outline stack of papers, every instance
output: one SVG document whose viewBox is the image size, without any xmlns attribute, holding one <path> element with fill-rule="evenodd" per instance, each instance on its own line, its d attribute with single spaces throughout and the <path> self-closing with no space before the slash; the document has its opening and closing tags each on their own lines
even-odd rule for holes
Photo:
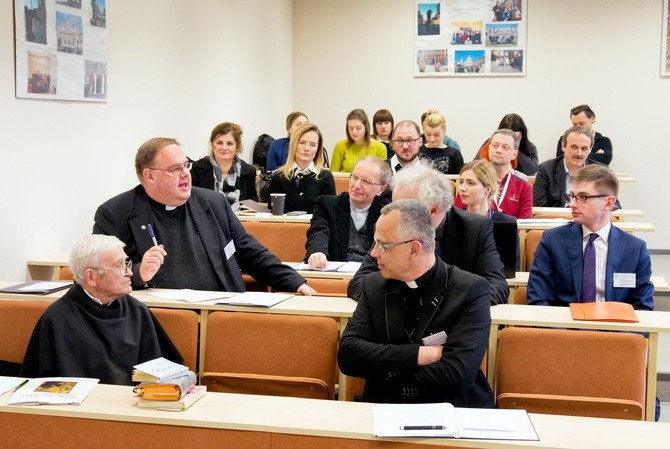
<svg viewBox="0 0 670 449">
<path fill-rule="evenodd" d="M 169 299 L 177 301 L 181 301 L 189 303 L 193 303 L 219 299 L 235 295 L 227 292 L 213 292 L 196 290 L 186 289 L 181 289 L 179 290 L 153 291 L 148 294 L 165 299 Z"/>
<path fill-rule="evenodd" d="M 148 382 L 161 383 L 167 380 L 182 376 L 189 372 L 188 367 L 171 361 L 165 358 L 161 357 L 133 366 L 132 382 Z"/>
<path fill-rule="evenodd" d="M 300 263 L 292 267 L 297 271 L 317 271 L 332 272 L 349 273 L 353 273 L 357 272 L 361 265 L 361 262 L 332 262 L 331 260 L 325 268 L 317 269 L 310 268 L 308 263 Z"/>
<path fill-rule="evenodd" d="M 262 307 L 271 307 L 292 297 L 292 294 L 285 294 L 261 292 L 245 292 L 215 303 L 219 304 L 239 306 Z"/>
<path fill-rule="evenodd" d="M 435 403 L 431 404 L 384 404 L 373 407 L 373 435 L 379 437 L 430 437 L 509 440 L 539 440 L 537 435 L 526 410 L 499 409 L 457 408 L 448 403 Z"/>
<path fill-rule="evenodd" d="M 52 377 L 54 378 L 36 378 L 30 380 L 16 391 L 8 403 L 10 405 L 39 405 L 43 404 L 60 405 L 80 405 L 98 383 L 100 379 L 80 378 Z"/>
<path fill-rule="evenodd" d="M 44 295 L 68 288 L 74 283 L 70 281 L 63 282 L 61 281 L 31 281 L 19 284 L 0 289 L 0 292 L 11 293 L 36 294 L 44 294 Z"/>
</svg>

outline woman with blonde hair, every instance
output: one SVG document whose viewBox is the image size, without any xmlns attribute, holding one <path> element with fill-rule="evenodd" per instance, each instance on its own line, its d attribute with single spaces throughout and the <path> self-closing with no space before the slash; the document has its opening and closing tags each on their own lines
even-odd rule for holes
<svg viewBox="0 0 670 449">
<path fill-rule="evenodd" d="M 371 138 L 370 123 L 367 114 L 361 109 L 354 109 L 347 115 L 345 131 L 348 137 L 336 143 L 334 149 L 330 169 L 334 172 L 352 172 L 356 162 L 363 157 L 371 155 L 376 156 L 383 160 L 387 159 L 386 154 L 387 154 L 385 145 Z"/>
<path fill-rule="evenodd" d="M 193 186 L 216 190 L 222 193 L 234 208 L 242 200 L 250 199 L 258 201 L 255 185 L 256 168 L 239 158 L 243 150 L 242 139 L 243 130 L 237 123 L 224 122 L 215 126 L 210 133 L 209 144 L 209 154 L 193 163 L 191 174 Z"/>
<path fill-rule="evenodd" d="M 450 147 L 444 143 L 444 138 L 447 130 L 445 117 L 434 109 L 430 109 L 422 122 L 422 126 L 425 138 L 424 143 L 420 149 L 420 153 L 432 160 L 433 167 L 437 170 L 445 174 L 458 174 L 463 166 L 463 158 L 460 150 Z"/>
<path fill-rule="evenodd" d="M 493 209 L 491 205 L 496 196 L 498 188 L 498 179 L 496 171 L 492 164 L 488 160 L 478 159 L 465 164 L 461 169 L 457 195 L 454 207 L 459 207 L 457 204 L 469 212 L 490 218 L 494 222 L 516 222 L 517 218 Z M 519 239 L 517 234 L 516 263 L 516 268 L 519 269 Z"/>
<path fill-rule="evenodd" d="M 292 132 L 289 147 L 287 162 L 276 170 L 271 177 L 268 194 L 275 193 L 286 193 L 284 213 L 296 211 L 304 211 L 304 213 L 312 213 L 314 203 L 320 195 L 336 195 L 334 179 L 332 173 L 324 168 L 325 160 L 322 135 L 318 127 L 311 123 L 306 123 Z M 268 198 L 263 198 L 267 203 Z"/>
</svg>

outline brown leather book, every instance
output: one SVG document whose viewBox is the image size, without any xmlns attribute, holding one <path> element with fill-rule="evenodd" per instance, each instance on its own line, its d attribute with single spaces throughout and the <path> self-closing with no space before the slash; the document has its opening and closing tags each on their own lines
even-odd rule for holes
<svg viewBox="0 0 670 449">
<path fill-rule="evenodd" d="M 613 301 L 606 301 L 604 302 L 576 303 L 570 303 L 571 317 L 575 320 L 601 321 L 624 322 L 639 322 L 635 311 L 631 304 Z"/>
</svg>

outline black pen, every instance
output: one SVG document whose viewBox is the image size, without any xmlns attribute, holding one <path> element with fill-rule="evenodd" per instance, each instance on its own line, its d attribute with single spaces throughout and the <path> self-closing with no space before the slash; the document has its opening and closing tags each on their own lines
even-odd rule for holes
<svg viewBox="0 0 670 449">
<path fill-rule="evenodd" d="M 23 381 L 15 387 L 13 388 L 12 392 L 16 392 L 17 391 L 26 384 L 28 383 L 29 379 L 27 379 Z"/>
<path fill-rule="evenodd" d="M 408 425 L 406 426 L 400 426 L 401 431 L 402 430 L 406 430 L 410 431 L 415 430 L 445 430 L 446 428 L 445 426 L 439 425 Z"/>
</svg>

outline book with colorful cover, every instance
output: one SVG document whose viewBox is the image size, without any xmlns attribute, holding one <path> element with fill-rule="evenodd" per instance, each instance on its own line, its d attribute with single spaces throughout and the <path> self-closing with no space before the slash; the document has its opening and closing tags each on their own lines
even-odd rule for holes
<svg viewBox="0 0 670 449">
<path fill-rule="evenodd" d="M 37 378 L 31 379 L 24 385 L 20 385 L 14 393 L 7 405 L 80 405 L 91 392 L 98 383 L 100 379 L 87 378 L 65 377 L 53 377 L 49 378 Z"/>
<path fill-rule="evenodd" d="M 151 408 L 160 410 L 175 411 L 180 411 L 185 410 L 205 395 L 206 391 L 206 386 L 193 385 L 181 399 L 173 401 L 155 400 L 150 400 L 140 397 L 137 402 L 137 406 L 140 408 Z"/>
</svg>

